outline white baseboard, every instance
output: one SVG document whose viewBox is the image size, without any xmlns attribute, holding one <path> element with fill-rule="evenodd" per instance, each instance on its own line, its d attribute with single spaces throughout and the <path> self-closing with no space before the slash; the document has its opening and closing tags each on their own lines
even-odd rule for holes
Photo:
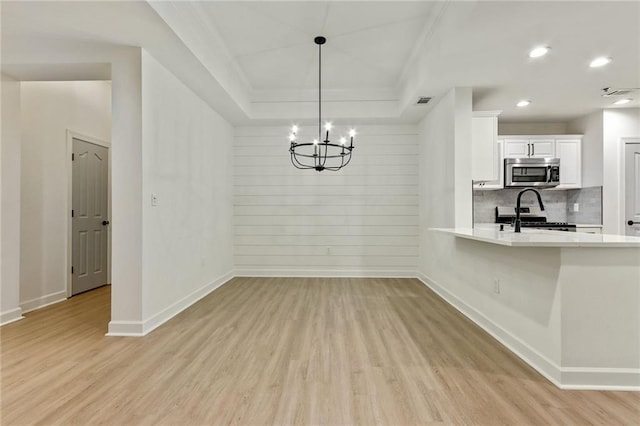
<svg viewBox="0 0 640 426">
<path fill-rule="evenodd" d="M 347 278 L 415 278 L 415 271 L 386 271 L 364 270 L 293 270 L 289 269 L 277 270 L 266 270 L 240 269 L 235 271 L 235 277 L 281 277 L 285 278 L 296 277 L 324 277 Z"/>
<path fill-rule="evenodd" d="M 640 391 L 640 369 L 618 368 L 586 368 L 564 367 L 561 368 L 562 374 L 562 389 L 581 390 L 631 391 Z"/>
<path fill-rule="evenodd" d="M 67 299 L 67 294 L 65 289 L 61 291 L 57 292 L 46 295 L 26 301 L 20 303 L 23 313 L 27 313 L 53 304 L 58 303 Z"/>
<path fill-rule="evenodd" d="M 233 272 L 229 272 L 195 291 L 156 314 L 142 322 L 132 321 L 128 322 L 124 321 L 110 321 L 107 336 L 143 336 L 149 333 L 192 305 L 213 291 L 229 281 L 234 277 Z"/>
<path fill-rule="evenodd" d="M 137 337 L 144 336 L 143 329 L 143 325 L 142 321 L 110 321 L 108 327 L 108 332 L 105 336 Z"/>
<path fill-rule="evenodd" d="M 467 304 L 433 280 L 421 273 L 418 273 L 418 279 L 456 309 L 488 333 L 558 387 L 561 385 L 561 371 L 559 366 L 515 336 L 486 317 L 486 316 Z"/>
<path fill-rule="evenodd" d="M 0 327 L 16 321 L 23 319 L 22 313 L 22 309 L 19 307 L 14 309 L 0 313 Z"/>
<path fill-rule="evenodd" d="M 533 368 L 559 388 L 577 390 L 605 390 L 628 391 L 640 391 L 640 369 L 612 368 L 585 368 L 561 367 L 515 336 L 460 299 L 435 281 L 419 272 L 416 277 L 452 306 L 488 333 Z"/>
</svg>

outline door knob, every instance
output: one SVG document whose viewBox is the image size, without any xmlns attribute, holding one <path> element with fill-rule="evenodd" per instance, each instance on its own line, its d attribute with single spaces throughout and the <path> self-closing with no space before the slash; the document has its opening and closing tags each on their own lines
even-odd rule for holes
<svg viewBox="0 0 640 426">
<path fill-rule="evenodd" d="M 640 222 L 635 222 L 632 220 L 630 220 L 626 223 L 630 226 L 634 225 L 635 224 L 640 224 Z"/>
<path fill-rule="evenodd" d="M 104 226 L 109 225 L 110 221 L 109 223 L 109 220 L 103 220 L 102 225 Z"/>
</svg>

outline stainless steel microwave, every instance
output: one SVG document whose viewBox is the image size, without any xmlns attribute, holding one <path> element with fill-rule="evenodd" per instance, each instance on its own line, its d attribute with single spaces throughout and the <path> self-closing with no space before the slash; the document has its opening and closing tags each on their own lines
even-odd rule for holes
<svg viewBox="0 0 640 426">
<path fill-rule="evenodd" d="M 505 187 L 554 187 L 560 184 L 560 158 L 508 158 L 504 160 L 504 183 Z"/>
</svg>

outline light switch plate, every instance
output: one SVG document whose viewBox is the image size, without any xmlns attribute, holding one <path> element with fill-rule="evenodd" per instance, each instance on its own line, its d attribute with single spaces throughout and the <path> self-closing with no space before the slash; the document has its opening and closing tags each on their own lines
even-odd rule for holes
<svg viewBox="0 0 640 426">
<path fill-rule="evenodd" d="M 151 196 L 151 206 L 157 206 L 158 202 L 158 194 L 156 193 L 152 193 Z"/>
</svg>

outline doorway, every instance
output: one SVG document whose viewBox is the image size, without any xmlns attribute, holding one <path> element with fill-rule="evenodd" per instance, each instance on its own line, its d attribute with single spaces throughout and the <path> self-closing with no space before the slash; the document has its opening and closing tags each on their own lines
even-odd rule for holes
<svg viewBox="0 0 640 426">
<path fill-rule="evenodd" d="M 625 145 L 625 206 L 625 234 L 628 236 L 635 236 L 640 237 L 640 140 L 637 142 L 627 142 Z"/>
<path fill-rule="evenodd" d="M 70 178 L 71 196 L 70 257 L 71 262 L 67 293 L 72 296 L 106 285 L 110 282 L 109 263 L 110 232 L 109 166 L 109 153 L 110 147 L 108 143 L 74 133 L 68 132 L 68 144 L 71 150 L 71 174 Z"/>
</svg>

